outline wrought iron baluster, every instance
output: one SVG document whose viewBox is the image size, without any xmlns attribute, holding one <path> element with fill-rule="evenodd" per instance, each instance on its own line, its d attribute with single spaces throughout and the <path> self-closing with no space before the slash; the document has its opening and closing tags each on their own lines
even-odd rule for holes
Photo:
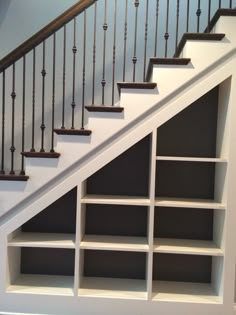
<svg viewBox="0 0 236 315">
<path fill-rule="evenodd" d="M 95 83 L 96 65 L 96 42 L 97 38 L 96 38 L 97 20 L 97 2 L 95 2 L 94 7 L 94 29 L 93 48 L 93 75 L 92 92 L 92 105 L 94 105 L 95 101 Z"/>
<path fill-rule="evenodd" d="M 209 0 L 208 3 L 208 21 L 207 32 L 209 32 L 209 26 L 211 15 L 211 0 Z"/>
<path fill-rule="evenodd" d="M 147 47 L 148 31 L 148 25 L 149 9 L 149 0 L 146 0 L 146 15 L 145 28 L 144 45 L 144 59 L 143 76 L 143 82 L 145 82 L 146 78 L 145 79 L 146 75 L 146 65 L 147 51 Z"/>
<path fill-rule="evenodd" d="M 200 28 L 200 23 L 201 9 L 201 0 L 198 0 L 198 8 L 196 12 L 197 18 L 197 32 L 199 32 Z"/>
<path fill-rule="evenodd" d="M 46 44 L 44 39 L 43 44 L 43 64 L 41 73 L 42 75 L 42 113 L 41 130 L 41 147 L 40 152 L 45 152 L 44 145 L 45 128 L 45 84 L 46 72 L 45 67 L 46 49 Z"/>
<path fill-rule="evenodd" d="M 102 105 L 104 105 L 105 99 L 105 92 L 106 80 L 105 75 L 106 75 L 105 71 L 106 61 L 106 39 L 108 26 L 107 23 L 107 0 L 105 0 L 104 13 L 104 20 L 103 29 L 104 33 L 103 44 L 103 69 L 101 85 L 102 85 Z"/>
<path fill-rule="evenodd" d="M 113 62 L 112 79 L 112 106 L 114 105 L 115 89 L 115 80 L 116 62 L 116 32 L 117 14 L 117 0 L 115 0 L 114 7 L 114 26 L 113 43 Z"/>
<path fill-rule="evenodd" d="M 221 2 L 223 1 L 219 0 L 219 8 L 221 8 Z"/>
<path fill-rule="evenodd" d="M 72 101 L 71 105 L 72 109 L 72 114 L 71 129 L 75 129 L 74 125 L 75 107 L 76 106 L 75 101 L 75 89 L 76 71 L 76 55 L 77 51 L 76 42 L 76 16 L 74 19 L 73 40 L 73 46 L 72 50 L 73 54 L 73 75 L 72 92 Z"/>
<path fill-rule="evenodd" d="M 165 57 L 167 57 L 168 52 L 168 48 L 169 32 L 169 0 L 167 0 L 166 16 L 166 31 L 164 35 L 165 43 Z"/>
<path fill-rule="evenodd" d="M 137 34 L 138 18 L 138 12 L 139 4 L 139 0 L 135 0 L 134 4 L 135 8 L 135 26 L 134 43 L 134 52 L 132 62 L 133 60 L 133 82 L 135 82 L 136 75 L 136 71 L 137 55 Z"/>
<path fill-rule="evenodd" d="M 33 82 L 32 83 L 32 139 L 31 152 L 35 152 L 35 118 L 35 86 L 36 72 L 36 48 L 34 48 L 33 51 L 33 71 L 32 78 Z"/>
<path fill-rule="evenodd" d="M 16 97 L 15 84 L 15 63 L 13 63 L 12 70 L 12 91 L 11 95 L 12 101 L 12 113 L 11 138 L 11 145 L 10 149 L 11 155 L 11 164 L 10 175 L 14 175 L 15 174 L 14 167 L 14 156 L 16 148 L 15 147 L 15 101 Z"/>
<path fill-rule="evenodd" d="M 54 132 L 55 108 L 55 85 L 56 67 L 56 33 L 54 33 L 53 36 L 53 70 L 52 87 L 52 114 L 51 131 L 51 147 L 50 151 L 51 153 L 55 152 L 54 149 Z"/>
<path fill-rule="evenodd" d="M 22 85 L 23 83 L 22 90 L 22 152 L 24 152 L 25 142 L 25 102 L 26 80 L 26 57 L 24 54 L 23 59 L 23 72 Z M 24 157 L 22 154 L 21 161 L 21 168 L 20 175 L 25 175 L 24 162 Z"/>
<path fill-rule="evenodd" d="M 229 7 L 232 8 L 232 0 L 229 0 Z"/>
<path fill-rule="evenodd" d="M 67 38 L 66 25 L 64 25 L 63 40 L 63 76 L 62 80 L 63 84 L 62 95 L 62 122 L 61 129 L 65 129 L 65 95 L 66 77 L 66 44 Z"/>
<path fill-rule="evenodd" d="M 1 167 L 0 174 L 4 175 L 5 173 L 5 71 L 4 69 L 2 76 L 2 132 L 1 151 Z"/>
<path fill-rule="evenodd" d="M 189 30 L 189 22 L 190 8 L 190 2 L 191 1 L 187 0 L 187 13 L 186 28 L 186 32 L 190 31 Z"/>
<path fill-rule="evenodd" d="M 177 0 L 177 8 L 176 23 L 176 35 L 175 48 L 177 48 L 178 43 L 179 27 L 179 18 L 180 4 L 179 0 Z"/>
<path fill-rule="evenodd" d="M 125 82 L 126 72 L 126 62 L 127 46 L 127 39 L 128 23 L 128 19 L 127 21 L 128 13 L 128 0 L 126 0 L 125 5 L 125 12 L 124 29 L 124 49 L 123 56 L 124 54 L 123 67 L 123 82 Z"/>
<path fill-rule="evenodd" d="M 157 55 L 157 51 L 158 35 L 158 31 L 159 15 L 159 0 L 157 0 L 156 3 L 156 13 L 155 28 L 155 34 L 154 49 L 154 57 L 158 56 Z"/>
<path fill-rule="evenodd" d="M 86 28 L 87 14 L 85 9 L 84 14 L 84 27 L 83 50 L 83 63 L 82 80 L 82 108 L 81 125 L 81 129 L 84 130 L 84 120 L 85 102 L 85 84 L 86 66 Z"/>
</svg>

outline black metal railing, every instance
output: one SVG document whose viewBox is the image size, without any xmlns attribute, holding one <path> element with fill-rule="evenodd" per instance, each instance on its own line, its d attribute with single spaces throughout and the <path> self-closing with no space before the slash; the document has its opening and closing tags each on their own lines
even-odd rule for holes
<svg viewBox="0 0 236 315">
<path fill-rule="evenodd" d="M 1 127 L 0 134 L 1 144 L 0 179 L 12 177 L 20 175 L 25 177 L 25 169 L 24 156 L 56 156 L 54 133 L 55 128 L 63 133 L 76 131 L 76 134 L 86 134 L 86 124 L 85 105 L 115 106 L 119 99 L 116 87 L 117 81 L 141 82 L 145 81 L 148 61 L 152 57 L 172 57 L 184 32 L 197 32 L 210 31 L 209 22 L 219 7 L 231 9 L 236 6 L 236 0 L 210 0 L 206 1 L 196 0 L 109 0 L 81 0 L 76 4 L 0 61 L 1 97 L 0 111 L 1 115 Z"/>
</svg>

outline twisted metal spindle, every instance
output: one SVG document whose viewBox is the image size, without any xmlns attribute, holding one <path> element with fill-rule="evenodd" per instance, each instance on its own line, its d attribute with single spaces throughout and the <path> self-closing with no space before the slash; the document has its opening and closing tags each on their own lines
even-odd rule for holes
<svg viewBox="0 0 236 315">
<path fill-rule="evenodd" d="M 2 131 L 1 148 L 1 167 L 0 174 L 4 175 L 5 173 L 5 71 L 4 69 L 2 76 Z"/>
<path fill-rule="evenodd" d="M 11 145 L 10 149 L 11 155 L 11 164 L 10 175 L 14 175 L 15 174 L 14 167 L 14 156 L 16 148 L 15 147 L 15 101 L 16 97 L 15 84 L 15 63 L 13 63 L 12 70 L 12 91 L 11 95 L 12 101 L 12 116 L 11 133 Z"/>
<path fill-rule="evenodd" d="M 26 83 L 26 57 L 24 54 L 23 59 L 23 68 L 22 89 L 22 148 L 22 152 L 24 152 L 25 142 L 25 101 Z M 24 157 L 22 154 L 21 161 L 21 168 L 20 175 L 25 175 L 24 162 Z"/>
<path fill-rule="evenodd" d="M 156 13 L 155 28 L 155 35 L 154 50 L 154 57 L 158 56 L 157 55 L 157 49 L 158 35 L 158 31 L 159 15 L 159 0 L 157 0 L 156 3 Z"/>
<path fill-rule="evenodd" d="M 42 115 L 41 130 L 41 147 L 40 152 L 45 152 L 44 145 L 45 127 L 46 129 L 45 122 L 45 82 L 46 72 L 45 67 L 46 49 L 46 44 L 44 39 L 43 44 L 43 64 L 41 73 L 42 75 Z"/>
<path fill-rule="evenodd" d="M 146 67 L 147 51 L 147 47 L 148 31 L 148 25 L 149 9 L 149 0 L 146 0 L 146 16 L 145 27 L 144 44 L 144 59 L 143 76 L 143 82 L 145 82 L 146 78 Z"/>
<path fill-rule="evenodd" d="M 168 48 L 169 32 L 169 0 L 167 0 L 166 16 L 166 31 L 164 35 L 165 43 L 165 57 L 167 57 L 168 52 Z"/>
<path fill-rule="evenodd" d="M 52 153 L 56 152 L 54 150 L 54 132 L 55 114 L 55 85 L 56 67 L 56 33 L 54 33 L 53 36 L 53 70 L 52 87 L 52 113 L 51 130 L 51 147 L 50 152 Z"/>
<path fill-rule="evenodd" d="M 93 33 L 94 31 L 93 44 L 93 71 L 92 88 L 92 105 L 94 105 L 95 101 L 95 83 L 96 65 L 96 43 L 97 37 L 96 33 L 97 27 L 97 2 L 95 2 L 94 7 L 94 28 Z"/>
<path fill-rule="evenodd" d="M 114 106 L 115 90 L 115 80 L 116 62 L 116 35 L 117 29 L 116 31 L 117 15 L 117 0 L 115 0 L 114 9 L 114 25 L 113 42 L 113 61 L 112 78 L 112 106 Z"/>
<path fill-rule="evenodd" d="M 139 0 L 135 0 L 134 4 L 135 8 L 135 26 L 134 43 L 134 52 L 132 62 L 133 60 L 133 82 L 135 82 L 136 76 L 136 71 L 137 55 L 137 34 L 138 18 L 138 12 L 139 4 Z"/>
<path fill-rule="evenodd" d="M 201 8 L 201 0 L 198 0 L 198 8 L 196 12 L 197 18 L 197 32 L 199 32 L 200 28 L 200 21 L 201 11 L 202 13 Z"/>
<path fill-rule="evenodd" d="M 72 101 L 71 105 L 72 111 L 71 128 L 71 129 L 75 129 L 74 123 L 75 109 L 76 104 L 75 103 L 75 85 L 76 75 L 75 77 L 76 71 L 76 55 L 77 51 L 76 42 L 76 17 L 74 18 L 73 35 L 73 46 L 72 50 L 73 54 L 73 75 L 72 92 Z"/>
<path fill-rule="evenodd" d="M 106 80 L 105 75 L 106 75 L 105 71 L 106 61 L 106 45 L 107 31 L 108 27 L 107 22 L 107 0 L 105 0 L 104 13 L 104 18 L 103 29 L 104 33 L 103 44 L 103 64 L 102 79 L 101 83 L 102 87 L 102 105 L 104 105 L 105 101 L 105 92 Z"/>
<path fill-rule="evenodd" d="M 126 0 L 125 5 L 125 11 L 124 28 L 124 50 L 123 54 L 124 58 L 123 63 L 123 82 L 125 82 L 126 72 L 126 61 L 127 45 L 127 39 L 128 23 L 128 19 L 127 21 L 128 15 L 128 0 Z"/>
</svg>

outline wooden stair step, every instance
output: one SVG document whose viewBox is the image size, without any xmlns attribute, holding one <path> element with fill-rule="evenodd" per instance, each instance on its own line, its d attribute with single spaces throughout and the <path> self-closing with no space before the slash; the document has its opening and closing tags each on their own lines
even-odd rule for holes
<svg viewBox="0 0 236 315">
<path fill-rule="evenodd" d="M 223 8 L 219 9 L 218 9 L 213 17 L 210 22 L 208 26 L 206 27 L 205 32 L 210 32 L 214 27 L 217 22 L 221 16 L 236 16 L 236 9 L 232 9 Z"/>
<path fill-rule="evenodd" d="M 27 181 L 29 178 L 29 176 L 18 174 L 19 175 L 15 174 L 0 174 L 0 181 Z"/>
<path fill-rule="evenodd" d="M 22 152 L 22 155 L 28 158 L 58 158 L 60 157 L 60 153 L 54 152 Z"/>
<path fill-rule="evenodd" d="M 124 108 L 125 107 L 113 106 L 107 106 L 99 105 L 101 106 L 93 105 L 88 105 L 90 106 L 85 106 L 86 110 L 90 112 L 109 112 L 118 113 L 123 112 Z"/>
<path fill-rule="evenodd" d="M 225 36 L 225 34 L 219 33 L 185 33 L 182 38 L 178 46 L 174 55 L 175 58 L 179 56 L 183 49 L 185 45 L 188 40 L 197 40 L 201 41 L 205 40 L 210 41 L 218 41 L 222 40 Z"/>
<path fill-rule="evenodd" d="M 61 128 L 59 129 L 54 129 L 54 132 L 59 135 L 68 135 L 75 136 L 79 135 L 84 136 L 90 136 L 92 132 L 91 130 L 85 129 L 69 129 Z"/>
<path fill-rule="evenodd" d="M 152 71 L 153 67 L 153 65 L 187 65 L 190 63 L 191 59 L 189 58 L 160 58 L 152 57 L 154 58 L 150 58 L 147 72 L 146 81 L 149 81 Z"/>
<path fill-rule="evenodd" d="M 121 82 L 117 83 L 119 94 L 122 88 L 129 89 L 154 89 L 158 86 L 157 85 L 156 83 L 148 82 Z"/>
</svg>

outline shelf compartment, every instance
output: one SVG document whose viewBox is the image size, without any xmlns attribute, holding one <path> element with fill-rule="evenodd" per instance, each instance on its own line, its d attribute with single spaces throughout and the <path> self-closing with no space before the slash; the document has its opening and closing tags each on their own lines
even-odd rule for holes
<svg viewBox="0 0 236 315">
<path fill-rule="evenodd" d="M 146 274 L 146 253 L 142 252 L 111 251 L 107 250 L 89 250 L 85 249 L 83 253 L 84 258 L 83 265 L 84 267 L 82 276 L 87 277 L 113 278 L 126 279 L 132 279 L 145 280 Z"/>
<path fill-rule="evenodd" d="M 76 215 L 77 193 L 77 186 L 50 205 L 28 221 L 24 224 L 23 224 L 21 228 L 22 232 L 43 233 L 50 233 L 75 234 L 76 230 Z"/>
<path fill-rule="evenodd" d="M 155 238 L 154 241 L 154 252 L 159 253 L 183 254 L 196 255 L 221 256 L 223 256 L 223 252 L 214 242 L 210 241 L 195 240 L 177 239 Z"/>
<path fill-rule="evenodd" d="M 222 297 L 218 296 L 216 292 L 211 284 L 203 283 L 189 283 L 185 282 L 163 281 L 153 281 L 153 294 L 152 296 L 153 300 L 158 301 L 181 302 L 205 303 L 222 304 Z"/>
<path fill-rule="evenodd" d="M 149 249 L 148 243 L 146 238 L 142 237 L 133 237 L 115 236 L 93 235 L 85 235 L 80 245 L 81 250 L 82 249 L 94 249 L 124 251 L 130 251 L 147 252 Z"/>
<path fill-rule="evenodd" d="M 105 195 L 86 195 L 86 196 L 82 198 L 81 203 L 86 204 L 105 204 L 124 205 L 129 205 L 144 206 L 148 206 L 150 203 L 150 199 L 144 197 L 134 196 L 121 196 L 115 195 L 117 196 Z"/>
<path fill-rule="evenodd" d="M 189 198 L 214 199 L 215 171 L 215 163 L 188 162 L 164 161 L 158 161 L 156 169 L 156 182 L 155 193 L 157 197 L 161 197 L 166 196 L 174 198 Z"/>
<path fill-rule="evenodd" d="M 65 248 L 71 249 L 75 248 L 75 236 L 74 234 L 70 234 L 48 233 L 36 233 L 24 232 L 20 232 L 15 236 L 8 242 L 8 246 L 17 247 L 30 247 L 51 248 Z"/>
<path fill-rule="evenodd" d="M 208 209 L 214 209 L 225 210 L 226 206 L 224 203 L 222 203 L 209 199 L 179 198 L 161 197 L 157 197 L 155 201 L 155 205 L 161 207 L 172 207 L 179 208 L 177 207 L 185 208 L 189 208 Z"/>
<path fill-rule="evenodd" d="M 124 236 L 147 237 L 147 228 L 148 208 L 139 206 L 129 206 L 113 205 L 87 204 L 84 210 L 85 212 L 85 228 L 84 226 L 85 235 L 103 235 Z"/>
<path fill-rule="evenodd" d="M 222 110 L 221 106 L 218 106 L 218 93 L 219 89 L 220 88 L 216 87 L 190 105 L 186 109 L 179 113 L 164 124 L 158 128 L 157 137 L 157 155 L 168 156 L 182 156 L 205 157 L 213 158 L 218 157 L 216 153 L 217 141 L 217 120 L 223 119 L 220 112 L 218 116 L 218 108 Z"/>
<path fill-rule="evenodd" d="M 145 300 L 147 299 L 146 284 L 145 280 L 129 279 L 103 278 L 89 277 L 84 277 L 82 280 L 81 287 L 77 293 L 81 296 L 93 297 L 110 298 L 115 298 L 132 299 Z"/>
<path fill-rule="evenodd" d="M 90 177 L 87 180 L 87 194 L 130 196 L 149 196 L 149 181 L 150 143 L 150 137 L 149 135 L 130 148 Z"/>
<path fill-rule="evenodd" d="M 23 294 L 27 293 L 36 294 L 63 295 L 68 295 L 72 296 L 74 293 L 74 276 L 55 276 L 50 275 L 22 274 L 14 281 L 14 283 L 7 287 L 7 292 L 12 293 L 19 293 Z"/>
<path fill-rule="evenodd" d="M 172 156 L 158 156 L 157 155 L 156 160 L 163 161 L 168 161 L 185 162 L 183 161 L 190 162 L 200 162 L 207 163 L 205 162 L 214 163 L 227 163 L 227 159 L 223 158 L 213 158 L 195 157 L 190 157 Z"/>
</svg>

